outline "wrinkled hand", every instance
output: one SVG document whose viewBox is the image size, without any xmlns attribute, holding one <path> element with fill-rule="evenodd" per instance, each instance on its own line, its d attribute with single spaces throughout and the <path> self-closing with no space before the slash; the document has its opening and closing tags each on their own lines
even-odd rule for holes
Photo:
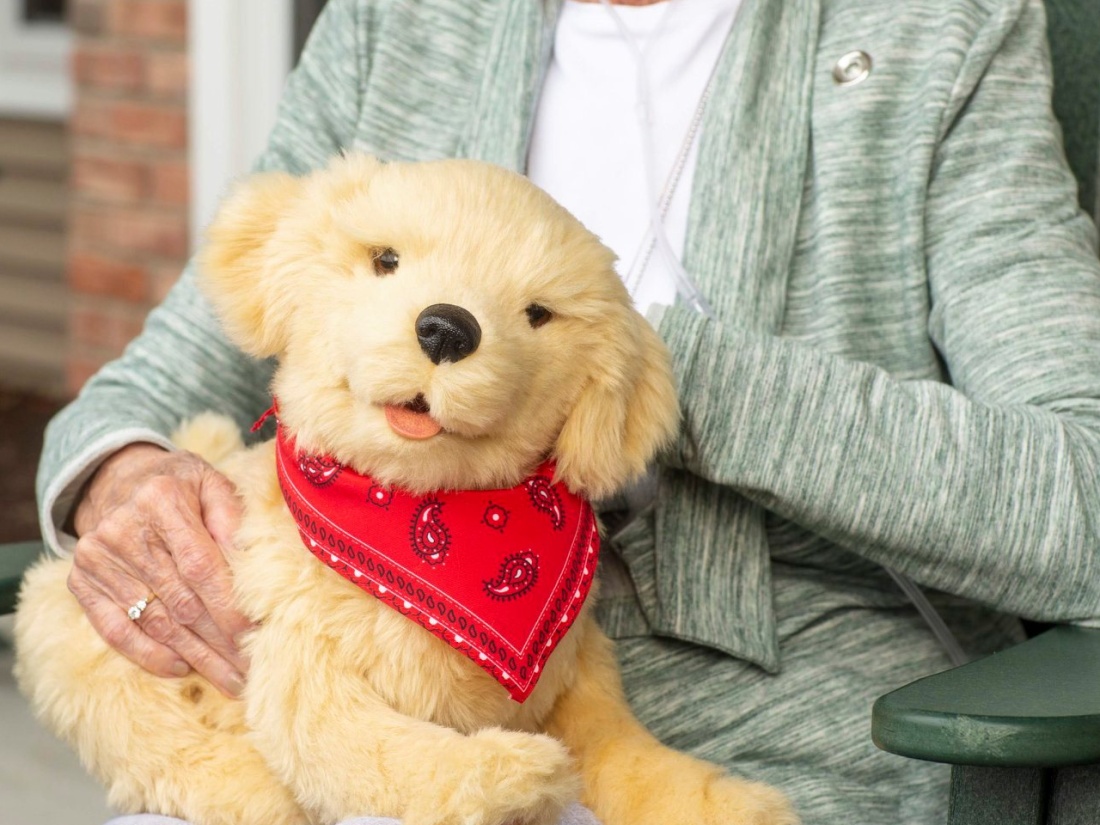
<svg viewBox="0 0 1100 825">
<path fill-rule="evenodd" d="M 233 485 L 198 456 L 184 452 L 169 452 L 150 444 L 133 444 L 112 455 L 98 470 L 77 507 L 74 520 L 78 541 L 68 585 L 99 634 L 114 648 L 146 670 L 161 676 L 182 676 L 194 669 L 225 693 L 237 697 L 243 688 L 247 664 L 235 639 L 251 625 L 233 606 L 231 575 L 223 550 L 232 548 L 232 538 L 242 513 Z M 129 607 L 155 593 L 155 597 L 136 622 L 126 614 Z"/>
</svg>

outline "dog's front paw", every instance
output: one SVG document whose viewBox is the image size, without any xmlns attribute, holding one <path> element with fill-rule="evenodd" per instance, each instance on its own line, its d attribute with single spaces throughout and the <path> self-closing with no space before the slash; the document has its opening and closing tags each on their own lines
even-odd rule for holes
<svg viewBox="0 0 1100 825">
<path fill-rule="evenodd" d="M 567 749 L 552 737 L 491 729 L 487 729 L 465 738 L 461 747 L 455 749 L 452 765 L 438 777 L 437 786 L 406 815 L 406 825 L 554 825 L 567 805 L 578 797 L 579 782 Z"/>
<path fill-rule="evenodd" d="M 788 799 L 773 787 L 728 776 L 719 776 L 703 787 L 699 819 L 693 820 L 701 825 L 799 825 L 799 819 Z"/>
<path fill-rule="evenodd" d="M 798 825 L 799 819 L 786 797 L 773 787 L 726 774 L 717 766 L 662 747 L 631 749 L 627 742 L 621 746 L 608 748 L 599 763 L 590 763 L 585 800 L 605 825 L 788 825 Z"/>
</svg>

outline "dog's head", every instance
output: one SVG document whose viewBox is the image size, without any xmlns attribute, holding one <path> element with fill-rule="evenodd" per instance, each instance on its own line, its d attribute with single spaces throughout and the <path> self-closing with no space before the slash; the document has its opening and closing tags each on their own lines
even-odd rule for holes
<svg viewBox="0 0 1100 825">
<path fill-rule="evenodd" d="M 519 175 L 471 160 L 387 165 L 365 156 L 348 156 L 305 178 L 266 173 L 245 180 L 226 201 L 212 226 L 200 266 L 202 286 L 235 342 L 254 357 L 279 357 L 274 387 L 283 421 L 304 450 L 328 454 L 359 471 L 415 491 L 514 485 L 548 455 L 557 459 L 558 475 L 572 489 L 599 499 L 641 474 L 649 460 L 672 436 L 679 416 L 668 356 L 657 335 L 631 305 L 630 298 L 613 269 L 613 254 L 547 195 Z"/>
</svg>

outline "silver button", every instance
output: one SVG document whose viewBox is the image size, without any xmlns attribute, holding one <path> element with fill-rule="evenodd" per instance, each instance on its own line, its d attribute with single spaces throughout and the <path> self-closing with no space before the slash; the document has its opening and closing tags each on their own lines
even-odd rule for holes
<svg viewBox="0 0 1100 825">
<path fill-rule="evenodd" d="M 859 50 L 850 52 L 839 59 L 832 71 L 834 81 L 840 86 L 851 86 L 860 83 L 870 75 L 873 65 L 871 56 L 865 52 Z"/>
</svg>

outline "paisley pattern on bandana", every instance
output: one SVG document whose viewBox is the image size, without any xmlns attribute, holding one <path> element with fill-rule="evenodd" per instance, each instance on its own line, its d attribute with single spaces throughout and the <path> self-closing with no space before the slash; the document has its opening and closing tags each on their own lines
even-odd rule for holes
<svg viewBox="0 0 1100 825">
<path fill-rule="evenodd" d="M 524 701 L 533 690 L 549 656 L 579 614 L 593 583 L 600 543 L 594 512 L 588 502 L 553 482 L 554 464 L 547 462 L 515 488 L 504 490 L 439 491 L 420 497 L 381 484 L 324 456 L 301 456 L 281 423 L 276 438 L 277 470 L 281 489 L 305 547 L 326 566 L 470 658 L 501 684 L 516 701 Z"/>
<path fill-rule="evenodd" d="M 440 515 L 444 505 L 435 499 L 426 499 L 419 506 L 413 518 L 411 533 L 411 544 L 414 551 L 422 560 L 432 565 L 444 563 L 450 544 L 450 534 Z"/>
<path fill-rule="evenodd" d="M 563 528 L 565 521 L 565 516 L 561 498 L 556 490 L 547 478 L 537 475 L 523 482 L 527 490 L 533 506 L 550 517 L 553 529 L 558 530 Z"/>
<path fill-rule="evenodd" d="M 333 481 L 342 469 L 337 463 L 326 458 L 301 454 L 298 459 L 298 466 L 304 476 L 314 485 L 323 486 Z"/>
<path fill-rule="evenodd" d="M 504 600 L 509 600 L 523 596 L 537 583 L 539 567 L 539 557 L 531 551 L 512 555 L 502 563 L 500 574 L 495 581 L 485 581 L 485 588 L 488 595 L 493 598 Z"/>
</svg>

